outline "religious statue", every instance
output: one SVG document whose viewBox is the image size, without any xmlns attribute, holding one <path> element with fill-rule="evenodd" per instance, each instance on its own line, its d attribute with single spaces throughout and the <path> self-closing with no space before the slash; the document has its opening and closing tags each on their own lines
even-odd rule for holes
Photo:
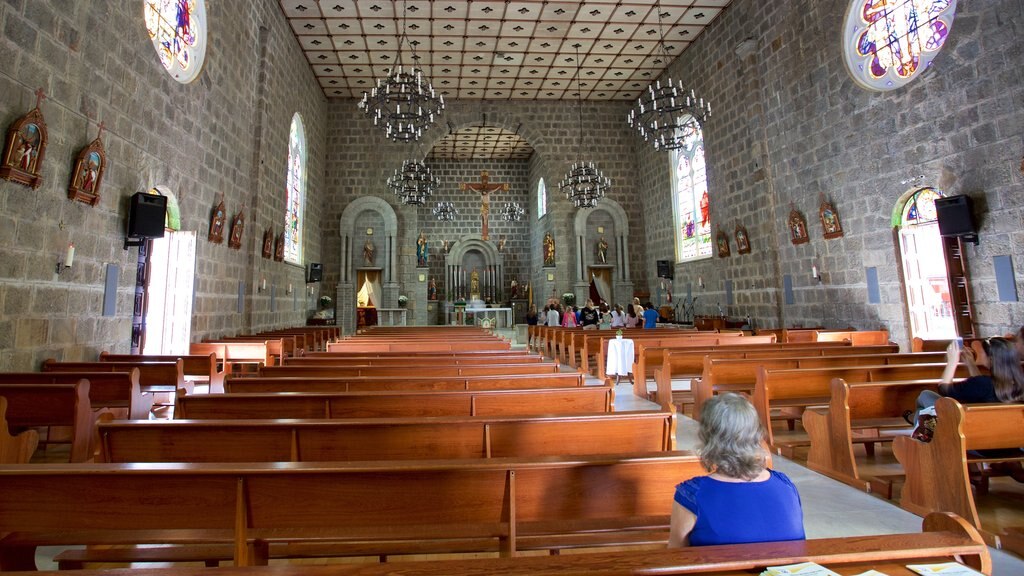
<svg viewBox="0 0 1024 576">
<path fill-rule="evenodd" d="M 451 242 L 448 240 L 444 240 L 442 244 L 443 249 L 446 254 L 450 252 L 451 246 Z"/>
<path fill-rule="evenodd" d="M 499 253 L 503 253 L 506 243 L 506 236 L 502 235 L 499 240 L 497 244 L 497 248 Z"/>
<path fill-rule="evenodd" d="M 597 258 L 600 264 L 607 264 L 607 256 L 608 244 L 603 235 L 599 240 L 597 244 Z"/>
<path fill-rule="evenodd" d="M 363 255 L 365 263 L 372 266 L 375 262 L 375 246 L 372 241 L 372 240 L 368 238 L 363 248 Z"/>
<path fill-rule="evenodd" d="M 544 238 L 544 254 L 543 252 L 544 260 L 544 266 L 555 266 L 555 242 L 552 235 L 549 231 Z"/>
<path fill-rule="evenodd" d="M 470 281 L 470 298 L 474 300 L 478 300 L 480 295 L 480 288 L 479 275 L 478 270 L 474 268 L 471 274 Z"/>
<path fill-rule="evenodd" d="M 510 284 L 510 299 L 517 299 L 519 295 L 519 289 L 517 279 L 513 278 Z"/>
<path fill-rule="evenodd" d="M 493 184 L 489 183 L 489 175 L 487 171 L 481 171 L 481 183 L 460 183 L 459 190 L 468 190 L 481 193 L 481 236 L 484 241 L 489 239 L 488 221 L 489 215 L 489 194 L 498 190 L 509 191 L 509 183 Z"/>
<path fill-rule="evenodd" d="M 423 232 L 421 231 L 417 240 L 417 247 L 416 251 L 417 257 L 417 267 L 427 267 L 428 253 L 428 242 Z"/>
<path fill-rule="evenodd" d="M 428 300 L 437 300 L 437 291 L 436 282 L 433 277 L 429 279 L 428 288 Z"/>
</svg>

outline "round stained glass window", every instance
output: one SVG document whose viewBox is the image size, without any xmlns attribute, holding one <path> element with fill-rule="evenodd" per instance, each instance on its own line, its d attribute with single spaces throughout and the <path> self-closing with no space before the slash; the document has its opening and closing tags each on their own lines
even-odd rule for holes
<svg viewBox="0 0 1024 576">
<path fill-rule="evenodd" d="M 843 39 L 845 62 L 854 79 L 865 88 L 880 91 L 894 90 L 908 83 L 929 66 L 944 45 L 952 28 L 957 0 L 852 0 L 846 15 Z"/>
<path fill-rule="evenodd" d="M 201 69 L 205 56 L 207 28 L 204 0 L 144 0 L 145 19 L 147 30 L 161 63 L 173 78 L 182 83 L 189 83 L 197 77 Z"/>
</svg>

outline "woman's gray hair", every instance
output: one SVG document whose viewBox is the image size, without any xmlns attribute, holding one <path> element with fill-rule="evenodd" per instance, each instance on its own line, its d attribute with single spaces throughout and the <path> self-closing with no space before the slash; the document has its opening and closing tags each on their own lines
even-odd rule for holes
<svg viewBox="0 0 1024 576">
<path fill-rule="evenodd" d="M 723 393 L 715 396 L 704 404 L 702 409 L 699 433 L 701 445 L 698 449 L 702 465 L 710 472 L 717 472 L 730 477 L 750 480 L 758 476 L 766 467 L 766 453 L 763 446 L 764 434 L 757 412 L 750 402 L 743 396 L 733 393 Z"/>
</svg>

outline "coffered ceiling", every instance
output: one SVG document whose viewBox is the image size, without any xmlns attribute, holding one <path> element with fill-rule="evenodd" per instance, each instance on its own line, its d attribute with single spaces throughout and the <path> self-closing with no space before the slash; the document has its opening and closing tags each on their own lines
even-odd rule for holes
<svg viewBox="0 0 1024 576">
<path fill-rule="evenodd" d="M 577 1 L 507 0 L 407 0 L 278 0 L 327 97 L 358 98 L 389 72 L 397 60 L 399 41 L 404 27 L 407 41 L 402 43 L 401 60 L 406 67 L 415 61 L 435 88 L 448 99 L 510 99 L 541 100 L 576 99 L 577 52 L 581 61 L 582 96 L 592 100 L 632 100 L 721 13 L 731 0 L 587 0 Z M 659 41 L 664 35 L 667 60 Z"/>
</svg>

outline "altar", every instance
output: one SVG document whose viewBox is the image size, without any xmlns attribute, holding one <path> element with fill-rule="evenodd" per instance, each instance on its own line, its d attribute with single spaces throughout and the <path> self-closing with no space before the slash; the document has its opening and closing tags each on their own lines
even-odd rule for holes
<svg viewBox="0 0 1024 576">
<path fill-rule="evenodd" d="M 492 328 L 510 328 L 514 325 L 513 308 L 507 307 L 498 307 L 492 308 L 467 306 L 463 304 L 455 304 L 447 306 L 447 325 L 471 325 L 482 326 L 486 319 Z"/>
</svg>

